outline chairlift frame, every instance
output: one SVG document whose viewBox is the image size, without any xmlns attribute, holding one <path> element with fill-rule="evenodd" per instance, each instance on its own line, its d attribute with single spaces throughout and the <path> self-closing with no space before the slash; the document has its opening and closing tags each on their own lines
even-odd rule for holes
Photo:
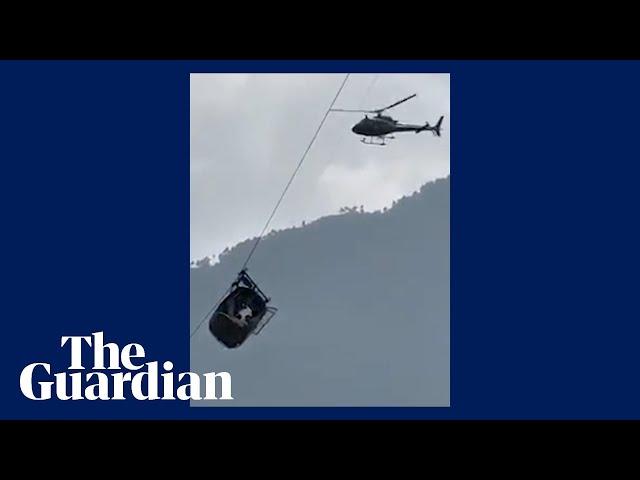
<svg viewBox="0 0 640 480">
<path fill-rule="evenodd" d="M 241 269 L 235 281 L 231 285 L 230 291 L 220 303 L 211 317 L 209 323 L 209 329 L 216 339 L 229 348 L 236 348 L 243 344 L 250 334 L 258 335 L 275 315 L 277 308 L 268 305 L 270 299 L 258 286 L 245 269 Z M 248 322 L 237 315 L 241 308 L 249 307 L 252 313 Z"/>
</svg>

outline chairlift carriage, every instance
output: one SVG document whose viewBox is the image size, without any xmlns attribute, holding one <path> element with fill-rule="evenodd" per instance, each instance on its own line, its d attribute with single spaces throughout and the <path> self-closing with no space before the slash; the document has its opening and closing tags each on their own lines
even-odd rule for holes
<svg viewBox="0 0 640 480">
<path fill-rule="evenodd" d="M 236 348 L 244 343 L 251 333 L 257 336 L 275 314 L 278 309 L 267 305 L 270 300 L 260 289 L 244 268 L 231 286 L 230 292 L 219 305 L 211 317 L 209 323 L 209 329 L 216 339 L 229 348 Z"/>
</svg>

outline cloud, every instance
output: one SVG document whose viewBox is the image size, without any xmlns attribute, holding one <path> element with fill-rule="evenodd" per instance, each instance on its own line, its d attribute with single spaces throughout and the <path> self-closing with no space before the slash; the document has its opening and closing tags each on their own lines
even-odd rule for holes
<svg viewBox="0 0 640 480">
<path fill-rule="evenodd" d="M 329 74 L 193 74 L 191 78 L 190 149 L 191 259 L 221 252 L 226 247 L 258 234 L 343 79 L 343 75 Z M 418 92 L 418 97 L 390 111 L 396 119 L 410 123 L 435 122 L 440 114 L 445 115 L 443 138 L 436 138 L 429 134 L 399 134 L 386 148 L 363 146 L 349 129 L 362 115 L 331 113 L 274 220 L 272 228 L 283 228 L 335 212 L 342 205 L 364 205 L 368 209 L 378 209 L 404 194 L 412 192 L 426 182 L 449 174 L 449 76 L 445 74 L 353 74 L 335 106 L 346 108 L 379 108 L 410 94 Z"/>
</svg>

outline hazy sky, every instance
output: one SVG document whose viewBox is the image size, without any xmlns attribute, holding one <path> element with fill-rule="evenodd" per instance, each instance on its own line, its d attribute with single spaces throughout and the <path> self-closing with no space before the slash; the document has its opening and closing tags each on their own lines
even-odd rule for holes
<svg viewBox="0 0 640 480">
<path fill-rule="evenodd" d="M 190 257 L 195 259 L 218 254 L 224 249 L 259 233 L 344 77 L 340 74 L 192 74 L 190 85 Z M 430 133 L 399 133 L 386 147 L 364 146 L 350 129 L 363 115 L 356 113 L 331 113 L 269 228 L 279 229 L 337 212 L 341 206 L 364 205 L 365 210 L 376 210 L 391 204 L 393 200 L 418 189 L 424 182 L 449 175 L 449 74 L 352 74 L 336 103 L 335 108 L 380 108 L 416 92 L 417 97 L 389 111 L 398 120 L 408 123 L 435 123 L 440 115 L 445 115 L 442 138 L 436 138 Z"/>
</svg>

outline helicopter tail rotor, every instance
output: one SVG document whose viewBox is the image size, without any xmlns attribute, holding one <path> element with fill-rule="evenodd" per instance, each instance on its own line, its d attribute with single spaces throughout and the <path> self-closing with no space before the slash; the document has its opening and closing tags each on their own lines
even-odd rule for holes
<svg viewBox="0 0 640 480">
<path fill-rule="evenodd" d="M 441 137 L 441 127 L 444 116 L 441 116 L 438 121 L 433 130 L 435 136 Z"/>
</svg>

